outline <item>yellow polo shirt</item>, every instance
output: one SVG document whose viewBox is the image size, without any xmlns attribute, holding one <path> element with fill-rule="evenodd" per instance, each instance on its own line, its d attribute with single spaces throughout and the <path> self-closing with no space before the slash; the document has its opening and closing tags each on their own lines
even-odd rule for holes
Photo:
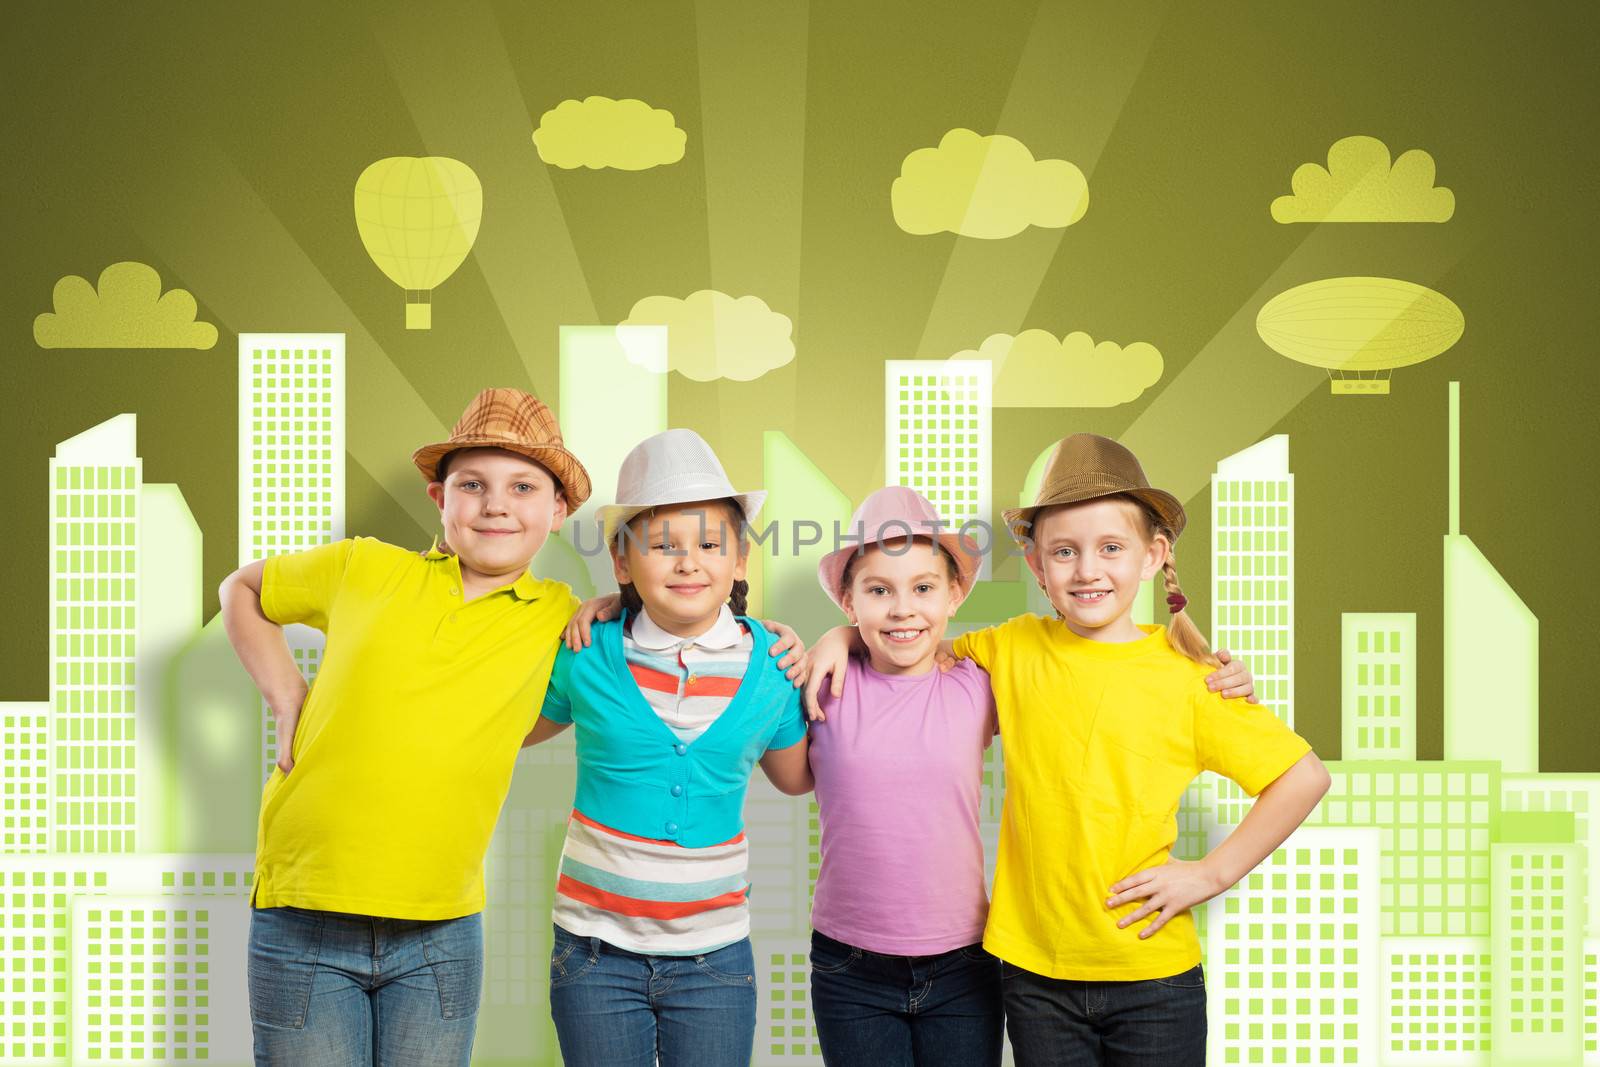
<svg viewBox="0 0 1600 1067">
<path fill-rule="evenodd" d="M 1185 789 L 1202 769 L 1232 778 L 1254 797 L 1311 749 L 1267 708 L 1207 692 L 1203 678 L 1212 670 L 1172 649 L 1164 626 L 1143 626 L 1146 638 L 1122 644 L 1080 638 L 1059 620 L 1027 615 L 955 639 L 955 655 L 973 659 L 991 675 L 1003 746 L 1006 782 L 996 874 L 984 945 L 992 954 L 1028 971 L 1058 979 L 1120 981 L 1172 976 L 1192 968 L 1202 957 L 1192 917 L 1184 912 L 1144 941 L 1137 936 L 1147 921 L 1119 930 L 1115 924 L 1143 902 L 1106 909 L 1110 886 L 1133 872 L 1165 863 L 1177 837 L 1176 812 Z"/>
<path fill-rule="evenodd" d="M 263 789 L 252 904 L 258 907 L 290 906 L 396 918 L 441 919 L 473 914 L 484 908 L 483 861 L 523 740 L 538 718 L 562 629 L 580 604 L 565 583 L 524 575 L 499 589 L 465 602 L 459 560 L 434 548 L 424 554 L 361 537 L 271 559 L 266 563 L 261 598 L 263 613 L 276 623 L 306 623 L 327 633 L 325 654 L 298 721 L 290 774 L 275 769 Z"/>
</svg>

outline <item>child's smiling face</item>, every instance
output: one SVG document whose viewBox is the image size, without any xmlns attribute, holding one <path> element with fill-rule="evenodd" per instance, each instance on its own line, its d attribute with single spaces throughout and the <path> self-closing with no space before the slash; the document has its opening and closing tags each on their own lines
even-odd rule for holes
<svg viewBox="0 0 1600 1067">
<path fill-rule="evenodd" d="M 1137 503 L 1124 499 L 1109 498 L 1047 509 L 1037 516 L 1032 531 L 1034 546 L 1027 556 L 1028 565 L 1068 627 L 1080 636 L 1103 641 L 1133 641 L 1145 636 L 1129 617 L 1141 584 L 1154 576 L 1166 560 L 1168 544 L 1164 535 L 1150 536 L 1147 517 Z"/>
<path fill-rule="evenodd" d="M 898 538 L 870 545 L 864 554 L 852 559 L 842 600 L 844 610 L 867 646 L 874 669 L 887 674 L 920 674 L 932 669 L 938 644 L 963 597 L 944 553 L 925 539 Z"/>
<path fill-rule="evenodd" d="M 515 580 L 566 517 L 565 499 L 548 470 L 527 457 L 503 449 L 475 448 L 450 453 L 444 481 L 431 483 L 427 491 L 440 510 L 445 543 L 458 555 L 466 578 L 470 571 L 485 579 Z"/>
<path fill-rule="evenodd" d="M 618 583 L 632 583 L 655 624 L 677 636 L 696 636 L 710 627 L 729 598 L 734 582 L 746 578 L 747 546 L 739 537 L 738 523 L 742 516 L 737 510 L 716 500 L 660 507 L 631 521 L 613 548 L 614 573 Z"/>
</svg>

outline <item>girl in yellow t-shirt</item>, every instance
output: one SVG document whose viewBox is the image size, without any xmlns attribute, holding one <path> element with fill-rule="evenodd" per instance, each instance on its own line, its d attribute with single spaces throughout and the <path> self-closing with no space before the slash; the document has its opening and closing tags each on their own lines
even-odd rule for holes
<svg viewBox="0 0 1600 1067">
<path fill-rule="evenodd" d="M 1057 611 L 1053 620 L 1030 615 L 956 638 L 950 651 L 976 661 L 991 677 L 1005 750 L 1007 782 L 995 881 L 983 945 L 1001 960 L 1007 1032 L 1018 1064 L 1204 1064 L 1206 1049 L 1206 1002 L 1198 939 L 1188 910 L 1228 889 L 1282 843 L 1325 794 L 1330 776 L 1306 743 L 1262 706 L 1227 700 L 1200 684 L 1218 662 L 1186 613 L 1171 550 L 1186 522 L 1182 506 L 1172 495 L 1150 487 L 1133 453 L 1107 438 L 1081 433 L 1057 443 L 1034 505 L 1005 513 L 1034 577 Z M 1172 859 L 1178 804 L 1189 782 L 1204 769 L 1232 778 L 1259 801 L 1229 837 L 1200 862 Z M 1172 616 L 1169 626 L 1140 626 L 1130 617 L 1140 586 L 1162 572 Z M 812 687 L 826 668 L 813 660 Z"/>
</svg>

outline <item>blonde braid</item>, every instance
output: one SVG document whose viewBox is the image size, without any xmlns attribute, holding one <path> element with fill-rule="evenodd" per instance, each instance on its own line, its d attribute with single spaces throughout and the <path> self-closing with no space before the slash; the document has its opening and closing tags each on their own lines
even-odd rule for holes
<svg viewBox="0 0 1600 1067">
<path fill-rule="evenodd" d="M 1183 609 L 1173 613 L 1168 626 L 1169 643 L 1179 652 L 1192 660 L 1215 667 L 1221 666 L 1220 662 L 1210 649 L 1208 641 Z M 1172 549 L 1170 531 L 1162 530 L 1169 543 L 1167 559 L 1163 566 L 1164 583 L 1168 596 L 1183 597 L 1175 568 L 1175 554 Z"/>
</svg>

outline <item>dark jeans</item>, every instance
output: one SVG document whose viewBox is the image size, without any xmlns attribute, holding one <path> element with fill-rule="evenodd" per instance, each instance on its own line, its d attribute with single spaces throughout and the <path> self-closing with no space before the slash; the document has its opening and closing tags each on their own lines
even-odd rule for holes
<svg viewBox="0 0 1600 1067">
<path fill-rule="evenodd" d="M 811 995 L 823 1061 L 829 1067 L 997 1067 L 1001 1062 L 1003 1031 L 998 961 L 977 944 L 930 956 L 903 956 L 879 954 L 847 945 L 814 931 L 811 952 Z"/>
<path fill-rule="evenodd" d="M 1174 976 L 1138 981 L 1080 981 L 1053 979 L 1004 963 L 1002 969 L 1006 1025 L 1017 1067 L 1188 1067 L 1205 1065 L 1207 1026 L 1206 995 L 1201 965 Z"/>
<path fill-rule="evenodd" d="M 575 935 L 556 925 L 551 961 L 550 1004 L 565 1067 L 746 1067 L 751 1061 L 756 1023 L 757 997 L 752 946 L 748 938 L 714 951 L 692 956 L 639 955 L 593 937 Z"/>
<path fill-rule="evenodd" d="M 248 945 L 248 987 L 257 1067 L 464 1067 L 470 1061 L 484 969 L 481 914 L 436 921 L 405 920 L 279 907 L 253 910 Z"/>
</svg>

